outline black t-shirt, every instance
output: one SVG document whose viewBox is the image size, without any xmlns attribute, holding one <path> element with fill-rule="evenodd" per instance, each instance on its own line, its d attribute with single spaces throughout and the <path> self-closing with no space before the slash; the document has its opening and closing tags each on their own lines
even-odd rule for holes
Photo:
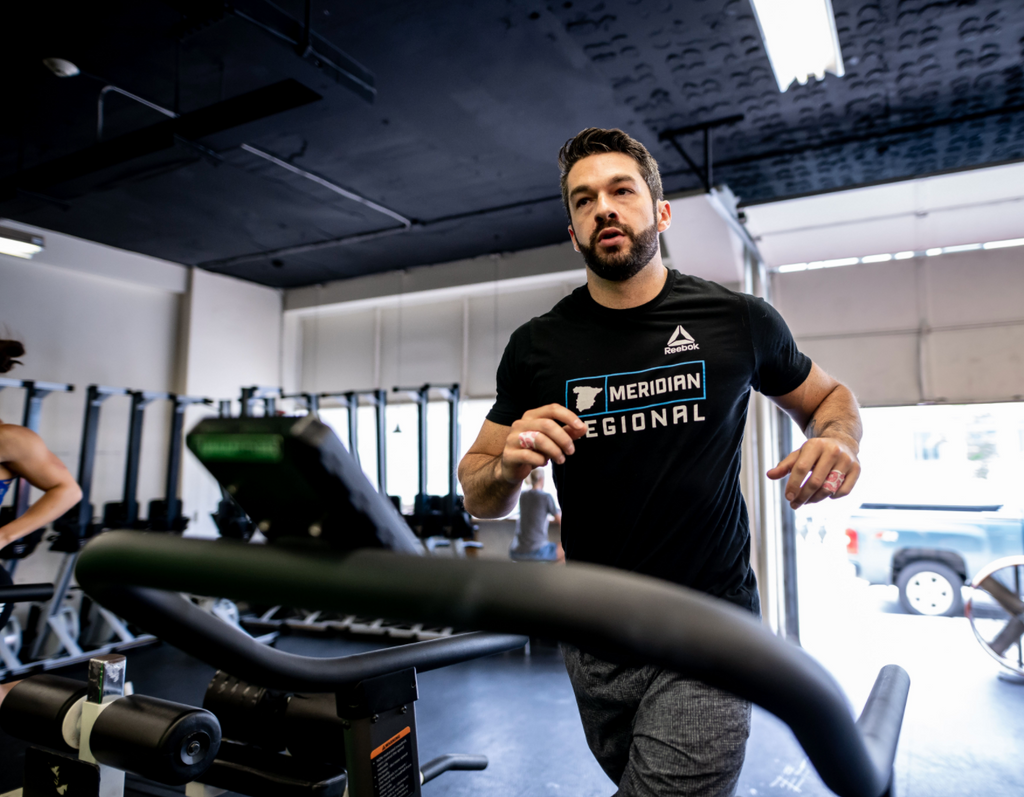
<svg viewBox="0 0 1024 797">
<path fill-rule="evenodd" d="M 658 577 L 720 597 L 759 613 L 755 577 L 749 566 L 750 537 L 746 510 L 739 484 L 742 439 L 750 387 L 770 396 L 786 394 L 801 385 L 811 370 L 811 360 L 799 351 L 781 315 L 763 300 L 729 290 L 711 282 L 669 271 L 664 288 L 654 300 L 635 308 L 616 310 L 596 304 L 585 285 L 513 333 L 497 372 L 497 400 L 487 418 L 508 427 L 528 410 L 556 402 L 574 411 L 589 427 L 564 465 L 552 464 L 562 515 L 562 541 L 567 559 L 596 563 Z"/>
</svg>

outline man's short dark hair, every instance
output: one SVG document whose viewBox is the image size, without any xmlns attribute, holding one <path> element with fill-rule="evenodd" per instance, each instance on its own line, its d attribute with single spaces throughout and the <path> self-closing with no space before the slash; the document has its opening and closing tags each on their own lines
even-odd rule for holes
<svg viewBox="0 0 1024 797">
<path fill-rule="evenodd" d="M 663 190 L 658 165 L 644 145 L 619 129 L 587 128 L 566 142 L 561 149 L 558 156 L 561 173 L 560 183 L 564 207 L 571 222 L 567 180 L 571 168 L 580 160 L 591 155 L 610 152 L 619 152 L 632 157 L 637 163 L 640 173 L 648 187 L 654 204 L 663 199 Z"/>
</svg>

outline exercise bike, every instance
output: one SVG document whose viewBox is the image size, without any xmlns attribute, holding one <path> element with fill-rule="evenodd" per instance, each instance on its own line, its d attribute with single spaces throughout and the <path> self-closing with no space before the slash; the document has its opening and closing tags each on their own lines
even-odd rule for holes
<svg viewBox="0 0 1024 797">
<path fill-rule="evenodd" d="M 262 797 L 286 795 L 419 796 L 421 787 L 438 769 L 482 767 L 480 758 L 450 758 L 419 767 L 413 710 L 416 672 L 514 648 L 531 635 L 556 638 L 603 653 L 659 663 L 755 702 L 788 724 L 824 783 L 841 797 L 880 797 L 891 794 L 895 752 L 909 688 L 908 674 L 892 664 L 883 668 L 856 723 L 847 699 L 830 674 L 803 651 L 773 636 L 751 617 L 724 602 L 653 579 L 590 565 L 534 569 L 505 562 L 427 557 L 402 517 L 375 491 L 329 428 L 310 418 L 212 419 L 201 422 L 189 436 L 189 447 L 266 533 L 270 546 L 111 531 L 89 543 L 78 562 L 77 577 L 84 590 L 98 602 L 219 670 L 204 702 L 227 741 L 196 748 L 197 766 L 187 772 L 189 796 L 208 797 L 220 789 Z M 361 613 L 372 611 L 409 622 L 426 622 L 487 630 L 337 659 L 313 659 L 264 647 L 180 597 L 181 592 Z M 11 702 L 30 679 L 12 691 L 0 710 L 0 721 L 8 732 L 27 738 L 18 721 L 33 714 L 32 697 Z M 90 746 L 99 765 L 143 768 L 104 742 Z M 314 727 L 331 728 L 310 761 L 301 756 Z"/>
</svg>

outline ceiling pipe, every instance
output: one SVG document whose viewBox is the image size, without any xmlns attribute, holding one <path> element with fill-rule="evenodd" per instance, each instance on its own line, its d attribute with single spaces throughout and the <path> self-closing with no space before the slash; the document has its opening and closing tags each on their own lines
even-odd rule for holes
<svg viewBox="0 0 1024 797">
<path fill-rule="evenodd" d="M 249 253 L 201 262 L 195 265 L 208 269 L 224 268 L 244 263 L 318 251 L 355 244 L 416 230 L 427 228 L 464 219 L 500 213 L 550 202 L 562 202 L 561 194 L 557 195 L 523 201 L 421 221 L 413 220 L 410 227 L 394 227 L 362 233 L 357 233 L 320 241 Z"/>
<path fill-rule="evenodd" d="M 99 93 L 97 104 L 97 141 L 102 140 L 104 124 L 104 104 L 107 93 L 114 92 L 133 100 L 170 118 L 178 118 L 179 114 L 174 112 L 109 83 Z"/>
<path fill-rule="evenodd" d="M 399 214 L 360 195 L 343 188 L 319 176 L 299 168 L 249 144 L 243 143 L 240 148 L 275 165 L 324 187 L 331 191 L 394 219 L 402 224 L 404 229 L 413 227 L 413 221 Z"/>
</svg>

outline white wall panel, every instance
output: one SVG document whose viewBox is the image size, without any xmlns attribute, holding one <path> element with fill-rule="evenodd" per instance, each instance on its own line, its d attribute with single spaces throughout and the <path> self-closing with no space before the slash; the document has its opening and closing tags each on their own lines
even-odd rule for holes
<svg viewBox="0 0 1024 797">
<path fill-rule="evenodd" d="M 1013 321 L 1024 318 L 1024 248 L 1017 247 L 980 252 L 968 252 L 945 255 L 927 259 L 927 303 L 929 323 L 933 326 L 957 325 Z"/>
<path fill-rule="evenodd" d="M 460 382 L 462 373 L 463 327 L 463 306 L 461 300 L 450 300 L 427 304 L 421 304 L 410 301 L 403 302 L 401 308 L 392 308 L 382 311 L 382 387 L 389 389 L 397 385 L 405 387 L 427 383 Z"/>
<path fill-rule="evenodd" d="M 564 297 L 568 286 L 552 285 L 539 288 L 489 296 L 481 296 L 470 298 L 469 329 L 469 380 L 467 394 L 474 397 L 492 397 L 495 392 L 495 372 L 508 341 L 515 329 L 531 319 L 548 311 Z"/>
<path fill-rule="evenodd" d="M 1020 400 L 1024 393 L 1024 247 L 984 251 L 974 251 L 899 261 L 773 275 L 774 302 L 787 321 L 802 349 L 828 371 L 847 383 L 865 405 L 910 404 L 926 401 L 969 402 Z"/>
<path fill-rule="evenodd" d="M 301 390 L 307 392 L 326 392 L 367 389 L 375 386 L 375 313 L 373 309 L 354 313 L 329 315 L 325 314 L 304 316 L 301 320 L 302 326 Z"/>
<path fill-rule="evenodd" d="M 775 275 L 773 303 L 786 319 L 795 336 L 801 337 L 916 328 L 918 324 L 916 262 L 911 260 L 849 267 L 823 269 Z"/>
<path fill-rule="evenodd" d="M 912 335 L 886 335 L 837 338 L 797 339 L 801 350 L 826 371 L 851 388 L 863 406 L 903 405 L 917 403 L 920 395 L 917 372 L 917 336 Z"/>
<path fill-rule="evenodd" d="M 984 400 L 1022 400 L 1024 396 L 1024 321 L 1016 325 L 1012 325 L 945 331 L 935 331 L 927 337 L 926 346 L 927 361 L 926 382 L 930 395 L 937 399 L 954 403 Z"/>
<path fill-rule="evenodd" d="M 184 338 L 182 355 L 185 366 L 184 393 L 217 399 L 226 398 L 237 399 L 241 387 L 252 385 L 276 386 L 281 384 L 282 292 L 226 276 L 215 274 L 194 268 L 191 272 L 187 302 L 188 326 Z M 213 536 L 217 532 L 209 516 L 220 499 L 220 491 L 215 481 L 189 452 L 183 456 L 182 487 L 183 511 L 193 519 L 188 532 Z M 186 430 L 211 410 L 195 407 L 186 413 Z"/>
</svg>

